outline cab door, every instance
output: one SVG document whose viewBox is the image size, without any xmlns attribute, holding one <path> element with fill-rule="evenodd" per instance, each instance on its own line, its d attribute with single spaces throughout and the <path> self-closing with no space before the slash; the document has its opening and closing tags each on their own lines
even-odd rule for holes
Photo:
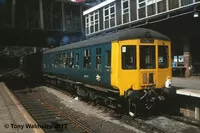
<svg viewBox="0 0 200 133">
<path fill-rule="evenodd" d="M 106 44 L 105 47 L 104 60 L 103 69 L 104 83 L 106 83 L 108 85 L 112 84 L 110 83 L 111 73 L 111 44 Z"/>
<path fill-rule="evenodd" d="M 156 84 L 157 86 L 155 87 L 160 88 L 162 88 L 163 87 L 168 76 L 171 78 L 172 76 L 171 58 L 171 51 L 170 42 L 166 41 L 157 41 L 157 69 L 158 67 L 157 74 L 157 80 Z"/>
</svg>

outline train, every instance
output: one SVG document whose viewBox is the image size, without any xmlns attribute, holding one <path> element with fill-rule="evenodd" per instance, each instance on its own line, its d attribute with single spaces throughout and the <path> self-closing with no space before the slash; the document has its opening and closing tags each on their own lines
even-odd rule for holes
<svg viewBox="0 0 200 133">
<path fill-rule="evenodd" d="M 157 105 L 165 100 L 168 95 L 173 92 L 172 83 L 171 50 L 171 43 L 170 38 L 154 30 L 143 28 L 136 28 L 132 29 L 128 29 L 119 31 L 115 33 L 109 34 L 103 36 L 95 37 L 82 41 L 63 46 L 58 47 L 47 50 L 42 53 L 42 73 L 46 81 L 61 86 L 65 89 L 74 93 L 81 97 L 96 101 L 101 100 L 105 102 L 109 107 L 122 109 L 126 107 L 130 116 L 138 116 L 142 110 L 150 110 Z"/>
</svg>

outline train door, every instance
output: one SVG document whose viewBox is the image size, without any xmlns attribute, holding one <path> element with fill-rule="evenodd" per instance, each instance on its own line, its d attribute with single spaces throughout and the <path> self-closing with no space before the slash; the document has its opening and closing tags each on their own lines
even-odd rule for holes
<svg viewBox="0 0 200 133">
<path fill-rule="evenodd" d="M 111 75 L 110 77 L 111 73 L 111 45 L 109 44 L 107 45 L 105 45 L 105 54 L 104 52 L 105 56 L 104 55 L 105 59 L 104 66 L 103 70 L 104 68 L 103 72 L 104 78 L 104 82 L 108 85 L 110 85 L 110 81 Z"/>
<path fill-rule="evenodd" d="M 157 41 L 157 68 L 158 68 L 157 73 L 157 79 L 158 77 L 160 78 L 155 81 L 157 81 L 156 85 L 157 83 L 157 88 L 159 88 L 163 86 L 163 83 L 165 83 L 166 79 L 168 76 L 172 77 L 171 68 L 171 50 L 170 43 L 168 42 L 161 41 Z"/>
<path fill-rule="evenodd" d="M 80 69 L 82 68 L 81 64 L 83 64 L 82 61 L 82 57 L 81 59 L 82 55 L 81 53 L 82 53 L 80 49 L 77 49 L 74 53 L 74 68 L 75 68 L 72 74 L 74 78 L 75 77 L 77 80 L 81 80 L 80 76 L 81 78 L 80 74 L 81 76 Z"/>
</svg>

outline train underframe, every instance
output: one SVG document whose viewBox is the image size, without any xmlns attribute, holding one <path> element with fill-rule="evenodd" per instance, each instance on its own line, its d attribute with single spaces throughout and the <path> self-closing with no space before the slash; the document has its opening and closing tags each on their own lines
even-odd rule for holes
<svg viewBox="0 0 200 133">
<path fill-rule="evenodd" d="M 157 108 L 155 107 L 160 107 L 166 102 L 167 98 L 173 97 L 175 93 L 173 88 L 164 88 L 160 89 L 156 88 L 156 90 L 154 87 L 150 87 L 144 90 L 136 91 L 129 89 L 131 90 L 126 91 L 125 97 L 126 101 L 128 104 L 128 112 L 130 116 L 135 117 L 133 116 L 138 116 L 142 113 L 146 113 L 151 111 L 155 109 L 160 109 L 162 108 Z"/>
<path fill-rule="evenodd" d="M 170 88 L 156 89 L 152 87 L 149 88 L 144 90 L 136 91 L 130 89 L 126 91 L 124 96 L 120 96 L 118 91 L 113 90 L 104 88 L 101 87 L 88 84 L 84 84 L 80 82 L 76 82 L 68 79 L 59 78 L 54 76 L 49 76 L 45 75 L 45 81 L 49 84 L 53 85 L 69 92 L 73 94 L 77 95 L 83 99 L 92 101 L 95 103 L 103 104 L 106 105 L 111 108 L 124 113 L 128 113 L 130 116 L 134 117 L 138 116 L 142 113 L 152 110 L 155 106 L 159 106 L 161 104 L 165 101 L 167 97 L 174 94 L 173 89 Z"/>
</svg>

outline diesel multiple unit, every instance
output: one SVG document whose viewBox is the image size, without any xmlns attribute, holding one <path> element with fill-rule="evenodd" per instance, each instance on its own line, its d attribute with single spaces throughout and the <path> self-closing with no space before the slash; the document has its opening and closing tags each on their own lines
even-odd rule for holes
<svg viewBox="0 0 200 133">
<path fill-rule="evenodd" d="M 102 100 L 110 106 L 113 107 L 123 108 L 124 106 L 128 107 L 129 114 L 133 116 L 137 115 L 141 110 L 150 109 L 160 101 L 165 100 L 165 96 L 171 89 L 172 70 L 171 65 L 171 48 L 170 39 L 166 36 L 153 30 L 142 28 L 136 28 L 134 29 L 129 29 L 106 35 L 97 37 L 67 45 L 54 48 L 44 51 L 42 55 L 42 72 L 47 81 L 48 81 L 62 87 L 64 89 L 69 90 L 79 95 L 79 96 L 93 100 Z"/>
</svg>

